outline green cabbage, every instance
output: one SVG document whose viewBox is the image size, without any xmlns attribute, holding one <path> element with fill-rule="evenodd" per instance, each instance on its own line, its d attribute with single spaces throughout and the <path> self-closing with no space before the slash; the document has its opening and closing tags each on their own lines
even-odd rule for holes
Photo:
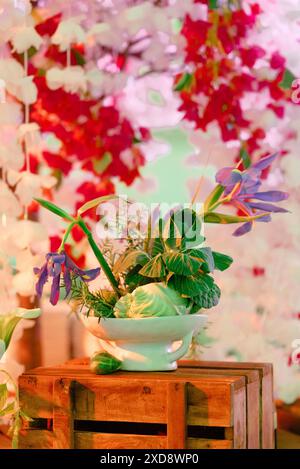
<svg viewBox="0 0 300 469">
<path fill-rule="evenodd" d="M 186 298 L 182 298 L 177 292 L 163 283 L 151 283 L 146 285 L 138 287 L 131 293 L 126 295 L 119 299 L 114 308 L 114 313 L 117 318 L 133 318 L 171 316 L 187 313 L 187 307 L 188 301 Z"/>
</svg>

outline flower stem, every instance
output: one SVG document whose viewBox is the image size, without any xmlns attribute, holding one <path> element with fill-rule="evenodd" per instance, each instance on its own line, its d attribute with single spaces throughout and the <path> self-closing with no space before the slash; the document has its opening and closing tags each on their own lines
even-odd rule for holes
<svg viewBox="0 0 300 469">
<path fill-rule="evenodd" d="M 118 283 L 111 270 L 108 264 L 99 248 L 94 239 L 91 232 L 88 228 L 83 219 L 79 218 L 77 221 L 77 223 L 86 235 L 90 245 L 98 261 L 111 285 L 113 289 L 120 298 L 120 292 L 118 287 Z"/>
<path fill-rule="evenodd" d="M 62 241 L 60 246 L 58 250 L 59 253 L 64 250 L 64 247 L 67 240 L 73 228 L 77 223 L 77 221 L 73 221 L 75 222 L 70 223 L 65 233 Z"/>
</svg>

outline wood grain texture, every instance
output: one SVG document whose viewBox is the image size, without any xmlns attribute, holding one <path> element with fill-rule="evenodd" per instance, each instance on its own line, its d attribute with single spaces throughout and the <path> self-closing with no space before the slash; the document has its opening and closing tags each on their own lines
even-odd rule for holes
<svg viewBox="0 0 300 469">
<path fill-rule="evenodd" d="M 22 410 L 33 418 L 53 418 L 53 379 L 49 379 L 49 377 L 45 375 L 39 376 L 34 373 L 30 374 L 25 374 L 19 377 L 18 383 L 19 385 L 19 397 Z"/>
<path fill-rule="evenodd" d="M 19 434 L 18 445 L 18 449 L 54 449 L 54 442 L 55 438 L 54 437 L 53 432 L 45 430 L 27 430 L 23 431 Z"/>
<path fill-rule="evenodd" d="M 64 377 L 54 381 L 53 392 L 53 424 L 54 446 L 55 449 L 71 449 L 74 447 L 73 438 L 74 434 L 73 427 L 73 407 L 71 389 L 72 391 L 72 381 Z"/>
<path fill-rule="evenodd" d="M 163 449 L 167 448 L 167 438 L 162 436 L 119 434 L 96 433 L 90 432 L 75 432 L 74 439 L 75 448 L 78 449 L 150 449 Z"/>
<path fill-rule="evenodd" d="M 231 440 L 220 440 L 208 439 L 192 438 L 188 438 L 187 441 L 187 449 L 232 449 L 233 447 L 233 441 Z"/>
<path fill-rule="evenodd" d="M 186 449 L 187 421 L 186 417 L 187 413 L 187 394 L 186 383 L 180 382 L 169 382 L 167 390 L 167 445 L 168 449 Z"/>
<path fill-rule="evenodd" d="M 233 445 L 234 449 L 245 449 L 247 446 L 247 440 L 246 436 L 247 436 L 246 430 L 247 426 L 246 421 L 246 389 L 240 389 L 234 392 L 234 397 L 233 404 L 234 408 L 233 411 L 234 415 L 233 432 Z"/>
</svg>

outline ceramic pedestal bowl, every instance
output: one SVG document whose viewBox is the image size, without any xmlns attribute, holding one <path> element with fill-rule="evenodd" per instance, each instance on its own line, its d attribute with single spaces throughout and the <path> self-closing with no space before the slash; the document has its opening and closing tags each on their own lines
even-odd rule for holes
<svg viewBox="0 0 300 469">
<path fill-rule="evenodd" d="M 176 361 L 186 354 L 193 336 L 204 326 L 207 320 L 207 316 L 202 314 L 170 316 L 166 317 L 134 318 L 102 318 L 99 322 L 99 318 L 81 313 L 81 320 L 89 332 L 100 339 L 100 343 L 103 349 L 118 359 L 122 361 L 122 370 L 135 371 L 161 371 L 174 370 L 178 367 Z M 174 342 L 182 342 L 179 345 Z"/>
</svg>

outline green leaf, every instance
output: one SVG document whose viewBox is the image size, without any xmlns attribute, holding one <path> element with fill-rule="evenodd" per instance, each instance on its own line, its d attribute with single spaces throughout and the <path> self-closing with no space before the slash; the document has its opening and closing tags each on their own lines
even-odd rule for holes
<svg viewBox="0 0 300 469">
<path fill-rule="evenodd" d="M 13 402 L 9 404 L 4 408 L 0 411 L 0 417 L 2 417 L 10 415 L 14 413 L 15 411 L 15 403 Z"/>
<path fill-rule="evenodd" d="M 96 198 L 86 203 L 79 208 L 76 215 L 80 216 L 87 211 L 98 206 L 99 205 L 108 201 L 113 200 L 119 199 L 128 202 L 127 200 L 117 195 L 111 194 L 113 195 L 108 195 Z"/>
<path fill-rule="evenodd" d="M 180 238 L 182 239 L 181 244 L 182 247 L 188 247 L 199 246 L 203 242 L 205 238 L 201 235 L 202 224 L 202 220 L 200 216 L 193 210 L 189 208 L 183 208 L 185 209 L 179 210 L 171 215 L 169 221 L 169 229 L 170 237 Z"/>
<path fill-rule="evenodd" d="M 167 267 L 169 271 L 181 275 L 192 275 L 196 273 L 199 269 L 201 265 L 201 261 L 198 260 L 186 253 L 176 252 L 168 252 L 163 255 L 163 258 Z"/>
<path fill-rule="evenodd" d="M 112 162 L 113 158 L 112 159 L 112 154 L 109 152 L 105 152 L 102 157 L 101 159 L 95 158 L 93 160 L 93 167 L 96 173 L 98 174 L 102 174 L 109 166 Z"/>
<path fill-rule="evenodd" d="M 145 276 L 145 277 L 156 278 L 161 278 L 165 276 L 166 274 L 166 269 L 161 254 L 158 254 L 157 256 L 152 259 L 139 270 L 139 274 Z"/>
<path fill-rule="evenodd" d="M 33 199 L 40 204 L 43 208 L 45 208 L 51 212 L 69 221 L 74 221 L 74 218 L 65 211 L 56 205 L 49 201 L 43 199 L 37 198 Z"/>
<path fill-rule="evenodd" d="M 193 297 L 194 302 L 201 308 L 209 309 L 215 306 L 219 303 L 219 300 L 221 295 L 221 291 L 219 287 L 215 284 L 213 282 L 213 284 L 209 290 L 203 291 L 197 296 Z"/>
<path fill-rule="evenodd" d="M 295 76 L 290 70 L 286 69 L 283 76 L 282 80 L 279 84 L 279 87 L 285 90 L 291 89 L 293 81 L 297 78 Z"/>
<path fill-rule="evenodd" d="M 211 248 L 207 247 L 203 248 L 197 249 L 192 250 L 194 256 L 196 254 L 204 260 L 203 264 L 202 264 L 201 268 L 207 273 L 213 272 L 215 268 L 214 258 L 212 253 Z"/>
<path fill-rule="evenodd" d="M 136 265 L 143 266 L 150 260 L 149 256 L 143 251 L 134 249 L 126 252 L 118 259 L 114 266 L 113 271 L 114 274 L 118 274 L 126 271 L 130 268 Z"/>
<path fill-rule="evenodd" d="M 240 153 L 240 158 L 242 159 L 244 167 L 247 169 L 248 168 L 251 166 L 251 160 L 250 156 L 248 152 L 245 148 L 241 148 Z"/>
<path fill-rule="evenodd" d="M 0 360 L 4 354 L 6 350 L 6 346 L 4 340 L 2 339 L 0 339 Z"/>
<path fill-rule="evenodd" d="M 266 213 L 264 213 L 254 216 L 237 216 L 214 212 L 209 212 L 211 213 L 207 213 L 204 217 L 204 221 L 207 223 L 226 224 L 232 224 L 246 222 L 253 221 L 262 217 L 266 215 Z"/>
<path fill-rule="evenodd" d="M 212 10 L 216 10 L 218 7 L 218 0 L 209 0 L 208 3 L 209 9 Z"/>
<path fill-rule="evenodd" d="M 72 53 L 74 54 L 76 62 L 78 65 L 83 66 L 86 64 L 86 61 L 84 57 L 77 49 L 73 48 L 72 49 Z"/>
<path fill-rule="evenodd" d="M 217 185 L 215 188 L 209 195 L 205 201 L 204 206 L 204 211 L 207 212 L 214 204 L 218 202 L 222 195 L 225 189 L 222 185 Z"/>
<path fill-rule="evenodd" d="M 140 266 L 138 265 L 129 271 L 125 277 L 125 283 L 129 290 L 132 291 L 139 286 L 144 285 L 153 281 L 153 279 L 145 277 L 144 276 L 139 274 Z"/>
<path fill-rule="evenodd" d="M 183 295 L 190 297 L 194 297 L 198 295 L 203 291 L 208 292 L 214 283 L 212 278 L 207 275 L 203 274 L 195 276 L 184 276 L 175 274 L 177 275 L 173 275 L 169 281 L 168 285 L 174 288 L 178 292 Z"/>
<path fill-rule="evenodd" d="M 8 396 L 8 392 L 7 385 L 5 384 L 0 384 L 0 410 L 2 411 L 4 408 L 7 402 Z"/>
<path fill-rule="evenodd" d="M 214 260 L 215 265 L 215 269 L 222 271 L 223 271 L 229 268 L 231 265 L 233 261 L 232 257 L 229 256 L 218 252 L 212 252 L 212 253 Z"/>
<path fill-rule="evenodd" d="M 22 308 L 18 308 L 11 313 L 12 314 L 0 316 L 0 332 L 1 348 L 3 351 L 3 341 L 5 345 L 5 351 L 8 347 L 10 343 L 12 335 L 17 325 L 21 319 L 33 319 L 37 318 L 40 314 L 41 310 L 39 308 L 30 310 Z"/>
<path fill-rule="evenodd" d="M 176 91 L 182 91 L 188 89 L 192 83 L 193 77 L 194 76 L 189 73 L 185 73 L 180 79 L 178 83 L 176 85 L 174 89 Z"/>
<path fill-rule="evenodd" d="M 164 252 L 165 250 L 163 241 L 158 237 L 157 238 L 153 238 L 149 240 L 149 252 L 152 256 L 156 256 L 156 255 Z"/>
</svg>

